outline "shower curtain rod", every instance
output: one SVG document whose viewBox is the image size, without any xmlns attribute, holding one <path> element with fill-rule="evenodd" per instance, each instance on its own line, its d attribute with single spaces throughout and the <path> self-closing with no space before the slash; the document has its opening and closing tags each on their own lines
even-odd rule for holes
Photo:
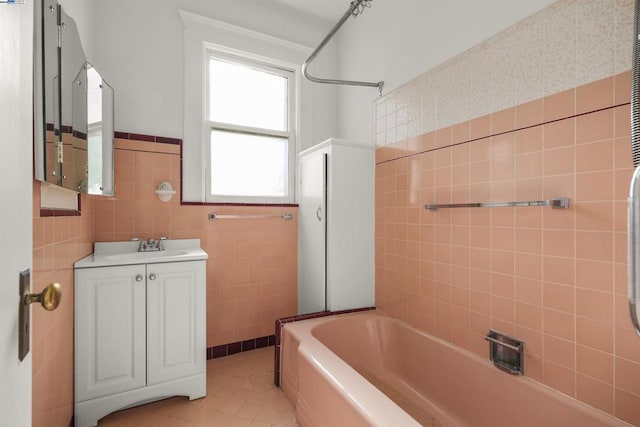
<svg viewBox="0 0 640 427">
<path fill-rule="evenodd" d="M 374 82 L 370 82 L 346 80 L 318 78 L 309 74 L 308 68 L 311 63 L 344 23 L 351 16 L 357 17 L 362 11 L 364 7 L 370 7 L 371 0 L 355 0 L 351 2 L 349 9 L 344 14 L 338 22 L 331 30 L 328 34 L 302 65 L 302 72 L 305 78 L 313 82 L 320 83 L 342 85 L 377 87 L 381 96 L 384 83 L 384 81 Z"/>
</svg>

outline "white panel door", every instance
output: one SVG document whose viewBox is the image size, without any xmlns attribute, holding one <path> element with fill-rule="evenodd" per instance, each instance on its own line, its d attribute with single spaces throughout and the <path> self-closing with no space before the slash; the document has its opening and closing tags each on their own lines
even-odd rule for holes
<svg viewBox="0 0 640 427">
<path fill-rule="evenodd" d="M 206 333 L 205 329 L 206 319 L 206 278 L 204 261 L 147 264 L 147 358 L 148 384 L 152 385 L 205 372 L 206 356 Z"/>
<path fill-rule="evenodd" d="M 320 151 L 315 151 L 299 157 L 299 267 L 298 290 L 298 306 L 299 314 L 304 314 L 326 310 L 326 219 L 327 213 L 326 194 L 327 172 L 327 153 Z"/>
<path fill-rule="evenodd" d="M 0 251 L 0 426 L 31 426 L 32 397 L 31 392 L 32 360 L 30 352 L 21 363 L 18 359 L 18 329 L 19 271 L 31 268 L 32 246 L 32 130 L 32 106 L 33 4 L 30 0 L 23 4 L 0 4 L 0 144 L 4 161 L 0 173 L 0 240 L 2 244 Z M 43 309 L 34 305 L 35 310 Z"/>
<path fill-rule="evenodd" d="M 145 265 L 140 265 L 77 269 L 75 273 L 76 377 L 76 402 L 139 388 L 146 386 L 145 315 Z"/>
</svg>

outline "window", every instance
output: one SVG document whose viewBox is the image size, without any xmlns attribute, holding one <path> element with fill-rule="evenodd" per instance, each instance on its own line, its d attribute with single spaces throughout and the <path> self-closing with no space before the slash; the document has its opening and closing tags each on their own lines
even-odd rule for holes
<svg viewBox="0 0 640 427">
<path fill-rule="evenodd" d="M 207 55 L 206 120 L 206 136 L 208 143 L 206 189 L 206 202 L 222 202 L 293 203 L 293 176 L 295 145 L 294 133 L 294 71 L 238 57 L 209 51 Z"/>
</svg>

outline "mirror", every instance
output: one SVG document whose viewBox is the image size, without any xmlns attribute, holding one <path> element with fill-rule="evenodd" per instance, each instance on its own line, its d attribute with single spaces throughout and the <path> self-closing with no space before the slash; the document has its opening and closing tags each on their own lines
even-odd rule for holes
<svg viewBox="0 0 640 427">
<path fill-rule="evenodd" d="M 114 192 L 113 175 L 113 101 L 114 91 L 102 78 L 95 68 L 86 60 L 76 23 L 55 0 L 40 0 L 36 16 L 36 68 L 43 67 L 36 72 L 36 92 L 35 158 L 36 179 L 82 193 L 113 196 Z"/>
<path fill-rule="evenodd" d="M 58 5 L 56 1 L 44 0 L 41 8 L 36 9 L 36 23 L 40 21 L 41 25 L 36 25 L 36 46 L 41 51 L 41 55 L 36 55 L 36 79 L 35 102 L 36 106 L 35 153 L 35 161 L 36 179 L 54 184 L 60 184 L 61 169 L 57 154 L 57 150 L 60 133 L 60 106 L 59 101 L 60 85 L 58 63 L 59 50 L 57 40 Z M 37 98 L 39 93 L 42 93 L 41 99 Z"/>
<path fill-rule="evenodd" d="M 112 88 L 101 76 L 91 63 L 86 62 L 74 80 L 72 94 L 73 138 L 74 168 L 74 184 L 80 192 L 101 195 L 113 195 L 113 140 L 110 136 L 114 135 L 113 120 L 113 111 L 114 93 Z"/>
<path fill-rule="evenodd" d="M 70 190 L 79 191 L 78 183 L 82 181 L 86 173 L 76 176 L 78 171 L 86 168 L 88 155 L 86 145 L 78 147 L 74 144 L 75 136 L 73 125 L 73 90 L 75 77 L 85 64 L 86 60 L 75 21 L 65 13 L 63 7 L 59 6 L 61 45 L 60 77 L 61 103 L 61 113 L 60 117 L 61 125 L 62 154 L 61 167 L 62 171 L 60 185 Z"/>
</svg>

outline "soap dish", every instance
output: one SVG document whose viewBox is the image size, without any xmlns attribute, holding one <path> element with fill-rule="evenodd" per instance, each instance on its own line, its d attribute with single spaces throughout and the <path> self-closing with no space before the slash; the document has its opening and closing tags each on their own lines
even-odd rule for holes
<svg viewBox="0 0 640 427">
<path fill-rule="evenodd" d="M 155 191 L 161 201 L 166 202 L 170 201 L 172 197 L 176 192 L 168 181 L 164 181 L 160 183 Z"/>
</svg>

